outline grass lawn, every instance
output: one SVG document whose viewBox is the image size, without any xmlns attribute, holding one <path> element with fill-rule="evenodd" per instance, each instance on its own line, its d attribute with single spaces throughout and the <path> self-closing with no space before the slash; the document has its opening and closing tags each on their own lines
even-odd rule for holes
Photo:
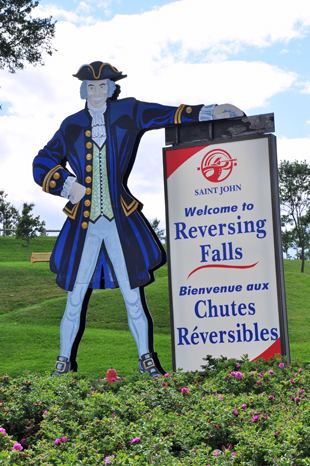
<svg viewBox="0 0 310 466">
<path fill-rule="evenodd" d="M 0 238 L 0 375 L 8 371 L 12 376 L 20 374 L 25 369 L 40 373 L 51 370 L 59 350 L 59 327 L 65 306 L 67 293 L 55 284 L 55 275 L 50 272 L 48 263 L 28 263 L 23 260 L 26 250 L 14 237 Z M 137 351 L 133 338 L 128 329 L 126 310 L 120 290 L 95 290 L 92 295 L 88 312 L 87 327 L 79 349 L 79 372 L 94 376 L 103 375 L 111 365 L 117 368 L 122 376 L 136 369 Z M 309 339 L 310 321 L 309 317 L 310 305 L 310 262 L 306 263 L 304 275 L 300 273 L 300 261 L 284 260 L 291 354 L 292 360 L 310 363 L 310 344 Z M 163 367 L 168 371 L 172 371 L 171 353 L 170 320 L 167 269 L 166 265 L 156 272 L 156 282 L 145 288 L 147 301 L 154 319 L 155 348 L 159 353 Z M 51 251 L 56 237 L 39 237 L 32 242 L 31 251 L 40 252 Z M 7 262 L 8 256 L 15 258 Z"/>
</svg>

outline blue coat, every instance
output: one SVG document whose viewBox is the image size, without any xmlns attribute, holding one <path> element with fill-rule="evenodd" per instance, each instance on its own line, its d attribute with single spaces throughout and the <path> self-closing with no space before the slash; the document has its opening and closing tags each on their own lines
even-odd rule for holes
<svg viewBox="0 0 310 466">
<path fill-rule="evenodd" d="M 153 271 L 165 262 L 165 251 L 141 211 L 142 205 L 130 192 L 127 186 L 127 180 L 133 165 L 140 139 L 145 131 L 170 125 L 198 121 L 198 114 L 203 105 L 173 107 L 141 102 L 133 98 L 112 101 L 107 100 L 107 108 L 104 115 L 107 135 L 106 144 L 107 172 L 112 206 L 132 288 L 143 286 L 153 281 Z M 91 118 L 87 108 L 65 119 L 52 139 L 36 156 L 33 163 L 34 180 L 48 193 L 59 196 L 66 178 L 71 175 L 67 168 L 68 162 L 79 183 L 88 187 L 85 197 L 77 204 L 67 203 L 64 210 L 68 217 L 59 235 L 50 260 L 50 268 L 57 276 L 56 282 L 61 288 L 71 291 L 75 282 L 88 226 L 91 197 L 91 171 L 89 167 L 92 163 L 93 143 L 91 136 Z M 112 267 L 103 247 L 100 253 L 95 273 L 89 288 L 110 288 L 118 286 Z"/>
</svg>

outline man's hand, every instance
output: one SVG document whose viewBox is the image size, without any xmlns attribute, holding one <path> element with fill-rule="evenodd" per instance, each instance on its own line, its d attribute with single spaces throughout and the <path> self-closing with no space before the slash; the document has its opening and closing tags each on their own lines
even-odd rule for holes
<svg viewBox="0 0 310 466">
<path fill-rule="evenodd" d="M 74 182 L 71 187 L 70 189 L 69 196 L 68 198 L 71 203 L 74 204 L 78 203 L 83 197 L 85 194 L 86 190 L 85 186 L 82 185 L 77 182 Z"/>
<path fill-rule="evenodd" d="M 219 119 L 232 118 L 245 116 L 245 113 L 235 106 L 230 104 L 221 104 L 223 105 L 218 105 L 214 107 L 213 112 L 213 118 L 214 120 Z"/>
</svg>

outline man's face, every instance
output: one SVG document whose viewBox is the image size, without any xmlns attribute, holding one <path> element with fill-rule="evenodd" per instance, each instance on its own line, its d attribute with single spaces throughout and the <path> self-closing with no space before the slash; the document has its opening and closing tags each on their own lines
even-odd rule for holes
<svg viewBox="0 0 310 466">
<path fill-rule="evenodd" d="M 99 108 L 103 106 L 107 99 L 108 88 L 107 79 L 102 79 L 104 80 L 94 81 L 88 81 L 87 84 L 87 99 L 90 105 L 94 107 L 95 108 Z"/>
</svg>

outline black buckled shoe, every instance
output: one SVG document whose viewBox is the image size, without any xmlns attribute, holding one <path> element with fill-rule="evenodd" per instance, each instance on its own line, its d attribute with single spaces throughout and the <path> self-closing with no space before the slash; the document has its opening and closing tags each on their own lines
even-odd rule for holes
<svg viewBox="0 0 310 466">
<path fill-rule="evenodd" d="M 157 356 L 157 353 L 147 353 L 143 355 L 142 355 L 138 362 L 139 373 L 143 374 L 147 372 L 153 378 L 161 376 L 165 373 L 161 366 Z"/>
<path fill-rule="evenodd" d="M 51 375 L 53 377 L 59 377 L 64 374 L 69 372 L 71 368 L 71 364 L 68 358 L 60 356 L 58 356 L 54 371 L 53 372 Z"/>
</svg>

